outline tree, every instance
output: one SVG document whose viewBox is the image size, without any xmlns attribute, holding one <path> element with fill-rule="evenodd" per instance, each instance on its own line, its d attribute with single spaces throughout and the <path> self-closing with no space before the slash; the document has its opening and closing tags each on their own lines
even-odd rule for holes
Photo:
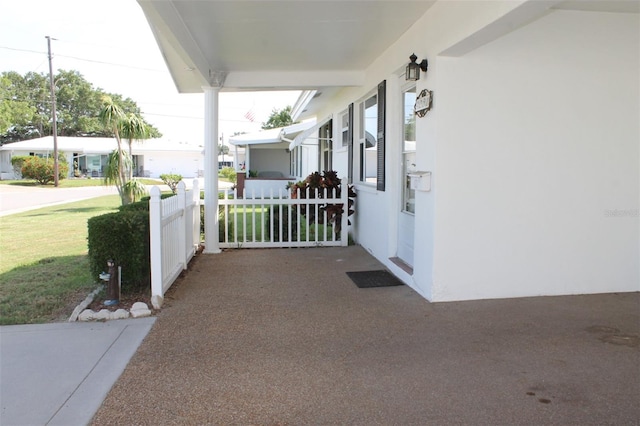
<svg viewBox="0 0 640 426">
<path fill-rule="evenodd" d="M 35 108 L 25 100 L 15 99 L 12 95 L 12 81 L 10 77 L 3 74 L 0 78 L 0 103 L 0 133 L 5 133 L 13 126 L 25 126 L 29 121 L 35 112 Z"/>
<path fill-rule="evenodd" d="M 119 151 L 116 149 L 108 156 L 105 171 L 104 181 L 106 185 L 115 185 L 120 196 L 122 205 L 129 204 L 138 200 L 146 194 L 146 188 L 139 180 L 135 179 L 128 180 L 126 175 L 122 172 L 132 166 L 132 160 L 126 151 Z"/>
<path fill-rule="evenodd" d="M 128 139 L 129 147 L 129 155 L 131 159 L 133 159 L 132 148 L 133 141 L 141 141 L 150 138 L 150 129 L 146 122 L 138 115 L 129 112 L 120 122 L 120 132 L 122 136 Z M 129 167 L 129 180 L 133 180 L 133 167 Z"/>
<path fill-rule="evenodd" d="M 22 76 L 18 73 L 10 71 L 0 74 L 0 144 L 35 138 L 52 134 L 50 90 L 49 91 L 48 75 L 30 72 Z M 99 118 L 103 96 L 109 96 L 119 105 L 125 114 L 133 114 L 140 117 L 142 112 L 135 102 L 129 98 L 124 98 L 120 95 L 105 93 L 101 88 L 96 88 L 77 71 L 59 70 L 54 77 L 56 92 L 57 126 L 59 135 L 64 136 L 107 137 L 112 136 L 104 127 Z M 150 137 L 162 137 L 161 133 L 153 126 L 145 122 L 148 127 Z"/>
<path fill-rule="evenodd" d="M 180 181 L 182 181 L 182 175 L 178 174 L 161 174 L 159 177 L 170 189 L 173 193 L 175 195 L 177 191 L 177 187 Z"/>
<path fill-rule="evenodd" d="M 129 204 L 137 199 L 140 195 L 146 191 L 143 185 L 138 180 L 133 179 L 132 172 L 133 165 L 132 156 L 123 151 L 121 137 L 129 138 L 129 150 L 134 139 L 143 139 L 149 135 L 148 129 L 142 119 L 131 114 L 125 114 L 124 110 L 109 96 L 104 96 L 103 101 L 103 107 L 100 112 L 99 117 L 105 128 L 109 132 L 116 138 L 117 148 L 108 158 L 105 176 L 105 183 L 117 187 L 123 205 Z"/>
<path fill-rule="evenodd" d="M 49 112 L 49 107 L 43 104 L 47 96 L 47 82 L 43 76 L 33 73 L 28 73 L 23 77 L 15 72 L 3 72 L 0 78 L 0 95 L 2 104 L 3 116 L 9 121 L 0 127 L 0 143 L 8 142 L 39 137 L 42 133 L 42 108 Z"/>
<path fill-rule="evenodd" d="M 290 125 L 294 123 L 291 116 L 292 108 L 291 106 L 287 106 L 281 110 L 273 109 L 268 119 L 265 123 L 262 123 L 262 130 L 277 128 L 286 126 Z"/>
</svg>

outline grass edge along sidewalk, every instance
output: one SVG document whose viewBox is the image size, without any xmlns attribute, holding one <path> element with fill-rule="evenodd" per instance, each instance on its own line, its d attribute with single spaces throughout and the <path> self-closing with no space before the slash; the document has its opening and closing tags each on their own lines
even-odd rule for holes
<svg viewBox="0 0 640 426">
<path fill-rule="evenodd" d="M 62 320 L 68 313 L 68 308 L 85 298 L 87 293 L 95 287 L 97 279 L 90 276 L 87 252 L 87 220 L 91 217 L 114 211 L 121 204 L 118 195 L 109 195 L 81 201 L 48 207 L 0 217 L 0 246 L 2 250 L 0 257 L 0 325 L 41 323 Z"/>
</svg>

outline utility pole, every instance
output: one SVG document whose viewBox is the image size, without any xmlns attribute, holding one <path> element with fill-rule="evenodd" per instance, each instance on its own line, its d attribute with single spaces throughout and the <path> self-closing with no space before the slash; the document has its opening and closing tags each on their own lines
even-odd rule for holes
<svg viewBox="0 0 640 426">
<path fill-rule="evenodd" d="M 57 187 L 59 186 L 59 168 L 58 157 L 57 134 L 56 100 L 55 93 L 55 88 L 52 63 L 51 42 L 52 37 L 48 36 L 44 36 L 47 40 L 48 48 L 49 69 L 50 85 L 50 89 L 52 101 L 52 125 L 54 148 L 54 186 Z"/>
</svg>

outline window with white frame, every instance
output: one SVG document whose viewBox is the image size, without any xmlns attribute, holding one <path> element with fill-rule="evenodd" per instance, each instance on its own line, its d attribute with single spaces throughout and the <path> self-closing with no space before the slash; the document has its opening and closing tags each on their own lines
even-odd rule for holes
<svg viewBox="0 0 640 426">
<path fill-rule="evenodd" d="M 377 96 L 375 93 L 359 105 L 360 116 L 360 136 L 359 140 L 360 146 L 360 181 L 375 184 L 377 175 Z"/>
<path fill-rule="evenodd" d="M 348 147 L 350 140 L 350 134 L 349 127 L 350 129 L 349 116 L 349 111 L 346 111 L 341 114 L 340 118 L 341 128 L 341 147 L 344 148 Z"/>
<path fill-rule="evenodd" d="M 328 122 L 319 128 L 319 171 L 329 171 L 333 170 L 332 167 L 333 145 L 332 142 L 332 120 L 329 120 Z"/>
<path fill-rule="evenodd" d="M 363 101 L 359 103 L 359 130 L 358 135 L 359 153 L 359 177 L 361 182 L 375 185 L 378 190 L 385 191 L 385 113 L 386 81 L 382 81 L 378 86 L 377 92 L 369 96 Z"/>
</svg>

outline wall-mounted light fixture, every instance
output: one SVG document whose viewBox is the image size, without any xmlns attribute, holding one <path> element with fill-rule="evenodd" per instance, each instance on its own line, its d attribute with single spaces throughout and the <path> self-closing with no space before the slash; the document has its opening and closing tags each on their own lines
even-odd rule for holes
<svg viewBox="0 0 640 426">
<path fill-rule="evenodd" d="M 410 57 L 411 62 L 406 66 L 406 72 L 405 77 L 407 81 L 416 81 L 420 79 L 420 70 L 426 72 L 428 68 L 428 63 L 427 59 L 423 59 L 420 63 L 416 63 L 417 57 L 414 53 Z"/>
</svg>

